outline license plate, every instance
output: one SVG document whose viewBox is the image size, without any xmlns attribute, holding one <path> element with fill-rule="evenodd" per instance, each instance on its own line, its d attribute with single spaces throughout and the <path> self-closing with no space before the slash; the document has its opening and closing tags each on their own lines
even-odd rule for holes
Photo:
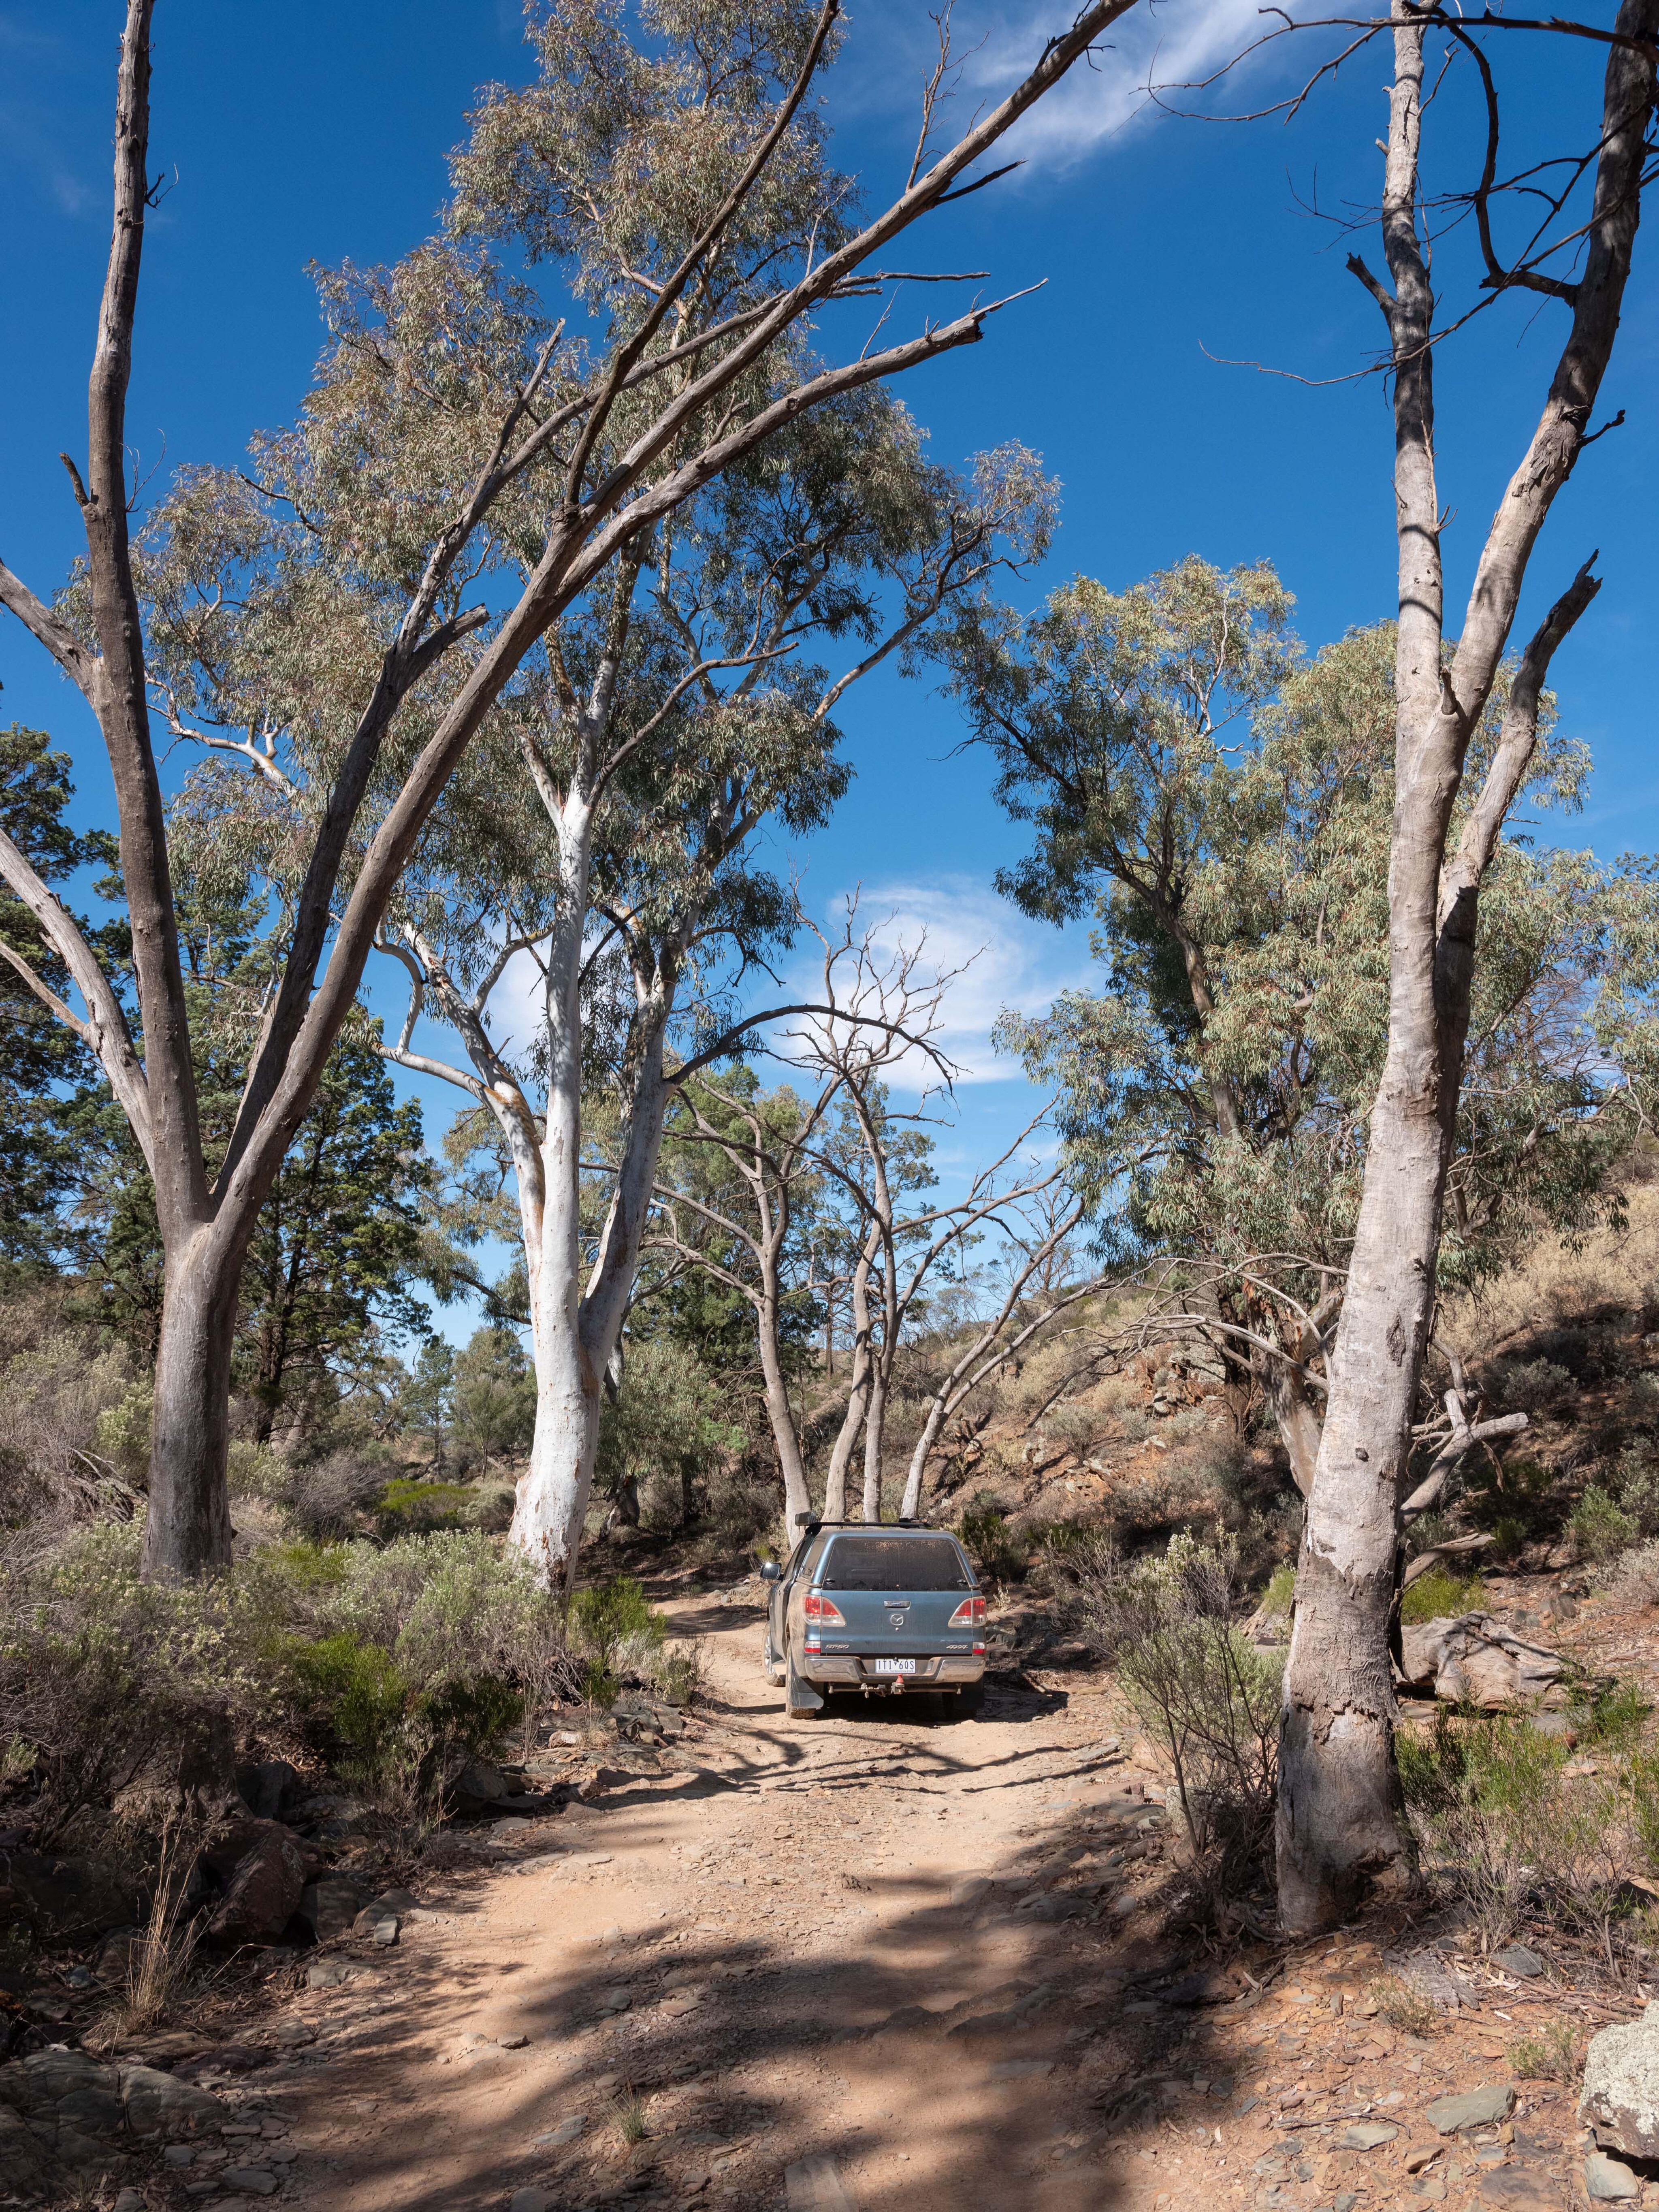
<svg viewBox="0 0 1659 2212">
<path fill-rule="evenodd" d="M 878 1657 L 867 1662 L 872 1671 L 878 1674 L 904 1675 L 915 1674 L 918 1662 L 913 1657 Z"/>
</svg>

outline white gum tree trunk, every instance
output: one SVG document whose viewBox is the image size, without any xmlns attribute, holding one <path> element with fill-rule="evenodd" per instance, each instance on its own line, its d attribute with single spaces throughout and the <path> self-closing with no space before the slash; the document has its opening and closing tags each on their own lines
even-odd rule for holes
<svg viewBox="0 0 1659 2212">
<path fill-rule="evenodd" d="M 1539 696 L 1553 652 L 1597 589 L 1585 566 L 1526 648 L 1486 781 L 1450 859 L 1446 842 L 1471 731 L 1485 708 L 1515 617 L 1529 556 L 1551 504 L 1581 451 L 1616 331 L 1639 208 L 1642 143 L 1652 106 L 1659 0 L 1625 0 L 1607 64 L 1602 137 L 1582 277 L 1556 292 L 1572 307 L 1572 324 L 1539 426 L 1486 536 L 1456 652 L 1443 665 L 1441 521 L 1435 478 L 1431 339 L 1434 302 L 1417 226 L 1425 30 L 1398 0 L 1383 210 L 1392 295 L 1356 259 L 1349 264 L 1376 296 L 1389 325 L 1394 362 L 1400 605 L 1396 664 L 1396 789 L 1391 844 L 1389 1031 L 1343 1310 L 1329 1362 L 1329 1392 L 1305 1522 L 1281 1727 L 1277 1849 L 1280 1917 L 1289 1931 L 1305 1934 L 1348 1918 L 1370 1884 L 1409 1880 L 1413 1859 L 1393 1752 L 1395 1705 L 1389 1642 L 1411 1432 L 1434 1297 L 1443 1202 L 1467 1031 L 1480 881 L 1534 755 Z"/>
</svg>

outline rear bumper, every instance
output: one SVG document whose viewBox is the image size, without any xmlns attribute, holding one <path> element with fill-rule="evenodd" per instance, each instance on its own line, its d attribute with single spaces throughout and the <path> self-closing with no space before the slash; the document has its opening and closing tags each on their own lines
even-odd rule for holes
<svg viewBox="0 0 1659 2212">
<path fill-rule="evenodd" d="M 981 1681 L 988 1662 L 983 1656 L 916 1655 L 915 1674 L 902 1675 L 875 1672 L 872 1656 L 811 1654 L 803 1654 L 796 1670 L 807 1681 L 825 1686 L 878 1685 L 890 1691 L 896 1682 L 909 1686 L 958 1686 Z"/>
</svg>

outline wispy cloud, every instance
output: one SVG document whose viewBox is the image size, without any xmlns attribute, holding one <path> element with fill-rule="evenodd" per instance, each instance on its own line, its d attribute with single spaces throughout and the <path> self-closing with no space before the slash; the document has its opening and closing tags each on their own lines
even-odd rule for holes
<svg viewBox="0 0 1659 2212">
<path fill-rule="evenodd" d="M 858 894 L 857 929 L 870 930 L 878 955 L 916 954 L 919 978 L 949 977 L 933 1042 L 957 1070 L 956 1087 L 1024 1080 L 1018 1063 L 994 1048 L 991 1033 L 1005 1008 L 1031 1015 L 1045 1011 L 1060 991 L 1085 983 L 1090 969 L 1082 932 L 1064 933 L 1027 919 L 977 878 L 946 873 L 863 885 Z M 808 944 L 801 944 L 786 980 L 804 1000 L 821 996 L 822 983 Z M 914 1051 L 896 1062 L 890 1074 L 896 1089 L 921 1090 L 936 1078 L 922 1056 Z M 845 911 L 845 894 L 818 912 L 819 923 L 833 934 Z"/>
<path fill-rule="evenodd" d="M 1206 79 L 1262 36 L 1265 27 L 1258 0 L 1143 0 L 1114 27 L 1108 41 L 1032 108 L 1004 143 L 1029 165 L 1052 168 L 1076 162 L 1158 111 L 1147 87 L 1171 87 Z M 963 64 L 955 100 L 942 122 L 945 133 L 965 128 L 970 115 L 1002 98 L 1027 74 L 1048 40 L 1067 24 L 1075 10 L 1063 0 L 987 0 L 987 5 L 958 6 L 952 27 Z M 894 110 L 914 104 L 934 58 L 930 27 L 918 11 L 896 10 L 885 21 L 861 19 L 850 58 L 868 108 Z"/>
</svg>

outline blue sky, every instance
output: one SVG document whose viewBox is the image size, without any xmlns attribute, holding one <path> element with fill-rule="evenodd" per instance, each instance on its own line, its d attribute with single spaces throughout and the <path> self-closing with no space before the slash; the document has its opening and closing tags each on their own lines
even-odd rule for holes
<svg viewBox="0 0 1659 2212">
<path fill-rule="evenodd" d="M 946 461 L 1012 437 L 1038 448 L 1064 485 L 1061 531 L 1029 600 L 1079 569 L 1121 586 L 1194 550 L 1222 564 L 1268 556 L 1298 597 L 1298 629 L 1311 645 L 1389 612 L 1393 580 L 1391 428 L 1381 380 L 1355 377 L 1379 343 L 1378 313 L 1342 264 L 1352 244 L 1381 266 L 1374 225 L 1352 240 L 1308 210 L 1359 207 L 1377 190 L 1388 55 L 1375 46 L 1317 94 L 1294 125 L 1190 121 L 1147 112 L 1137 85 L 1201 76 L 1261 27 L 1254 6 L 1170 0 L 1126 20 L 1117 46 L 1022 131 L 1020 173 L 925 225 L 906 248 L 936 266 L 988 268 L 995 293 L 1045 286 L 990 322 L 985 340 L 903 381 L 903 395 Z M 281 10 L 160 0 L 152 159 L 172 181 L 148 234 L 129 437 L 155 486 L 181 461 L 234 461 L 250 433 L 291 416 L 319 347 L 308 261 L 391 259 L 428 231 L 473 86 L 526 73 L 518 9 L 491 0 L 357 0 L 350 9 L 301 0 Z M 77 520 L 57 453 L 83 451 L 85 374 L 107 239 L 109 116 L 120 10 L 114 0 L 0 5 L 0 179 L 9 216 L 0 246 L 7 342 L 0 349 L 0 553 L 39 591 L 55 588 L 77 548 Z M 954 1017 L 960 1052 L 975 1068 L 950 1154 L 966 1164 L 1024 1117 L 1024 1085 L 992 1077 L 981 1038 L 1001 1002 L 1032 1008 L 1084 970 L 1084 945 L 1022 921 L 990 889 L 1018 842 L 944 702 L 885 672 L 850 693 L 842 719 L 858 778 L 834 823 L 794 860 L 817 907 L 862 882 L 870 908 L 924 921 L 951 958 L 987 945 Z M 1585 816 L 1552 832 L 1607 853 L 1653 847 L 1658 799 L 1644 637 L 1659 568 L 1644 487 L 1654 480 L 1652 390 L 1659 334 L 1649 240 L 1638 244 L 1637 273 L 1601 414 L 1628 404 L 1633 421 L 1586 455 L 1534 557 L 1523 629 L 1598 545 L 1605 588 L 1555 663 L 1564 718 L 1597 762 Z M 1504 301 L 1439 356 L 1439 455 L 1450 608 L 1461 604 L 1483 529 L 1537 416 L 1565 311 L 1524 297 Z M 919 2 L 855 3 L 828 100 L 840 161 L 861 173 L 872 206 L 902 180 L 932 28 Z M 1594 137 L 1601 55 L 1577 41 L 1499 41 L 1514 159 Z M 44 726 L 76 757 L 84 821 L 108 819 L 107 780 L 91 720 L 18 628 L 0 626 L 0 715 Z M 956 24 L 969 57 L 957 114 L 995 92 L 1066 17 L 1066 5 L 962 0 Z M 1480 157 L 1468 87 L 1451 80 L 1431 112 L 1425 144 L 1432 188 L 1467 183 Z M 1226 96 L 1261 106 L 1290 89 L 1315 51 L 1312 33 L 1253 64 Z M 1474 296 L 1467 237 L 1443 246 L 1436 276 L 1449 300 Z M 435 1138 L 450 1104 L 441 1091 L 427 1117 Z"/>
</svg>

